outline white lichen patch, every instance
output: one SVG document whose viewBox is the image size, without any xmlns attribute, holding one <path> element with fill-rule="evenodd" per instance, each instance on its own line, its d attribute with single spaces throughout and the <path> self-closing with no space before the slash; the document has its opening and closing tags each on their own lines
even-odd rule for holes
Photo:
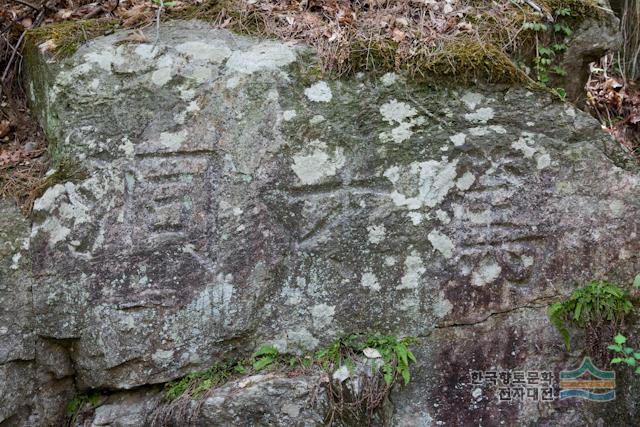
<svg viewBox="0 0 640 427">
<path fill-rule="evenodd" d="M 191 101 L 188 105 L 186 109 L 177 114 L 174 118 L 175 122 L 178 124 L 184 124 L 188 116 L 198 111 L 200 111 L 200 107 L 196 101 Z"/>
<path fill-rule="evenodd" d="M 184 101 L 189 101 L 195 98 L 197 92 L 193 89 L 181 87 L 179 89 L 180 98 Z"/>
<path fill-rule="evenodd" d="M 609 204 L 609 208 L 614 217 L 621 217 L 624 215 L 625 211 L 625 207 L 624 203 L 620 200 L 614 200 Z"/>
<path fill-rule="evenodd" d="M 376 276 L 372 271 L 368 270 L 362 274 L 361 279 L 361 285 L 366 288 L 368 288 L 374 291 L 379 291 L 380 289 L 380 285 Z"/>
<path fill-rule="evenodd" d="M 464 191 L 468 190 L 472 186 L 476 179 L 473 173 L 466 171 L 456 182 L 456 186 L 459 190 Z"/>
<path fill-rule="evenodd" d="M 465 216 L 471 223 L 481 225 L 487 225 L 492 223 L 492 217 L 491 210 L 487 209 L 486 210 L 476 211 L 466 210 Z"/>
<path fill-rule="evenodd" d="M 225 83 L 225 87 L 228 89 L 234 89 L 238 87 L 240 83 L 240 79 L 239 76 L 235 75 L 227 79 Z"/>
<path fill-rule="evenodd" d="M 507 133 L 506 129 L 504 127 L 497 125 L 490 125 L 488 126 L 483 126 L 475 127 L 468 129 L 469 134 L 473 136 L 484 136 L 488 135 L 493 132 L 494 133 L 503 135 Z"/>
<path fill-rule="evenodd" d="M 319 81 L 304 90 L 305 96 L 310 100 L 314 102 L 324 102 L 326 103 L 331 101 L 333 96 L 330 88 L 328 84 L 324 81 Z"/>
<path fill-rule="evenodd" d="M 523 132 L 518 140 L 512 143 L 511 147 L 520 151 L 521 151 L 526 158 L 532 158 L 537 151 L 537 147 L 531 145 L 535 144 L 535 134 L 527 132 Z"/>
<path fill-rule="evenodd" d="M 190 73 L 184 73 L 193 79 L 196 83 L 200 84 L 211 81 L 213 79 L 212 68 L 209 66 L 194 66 Z"/>
<path fill-rule="evenodd" d="M 540 154 L 536 159 L 536 166 L 538 170 L 541 170 L 551 165 L 551 158 L 549 154 L 545 153 L 544 154 Z"/>
<path fill-rule="evenodd" d="M 392 99 L 392 100 L 382 105 L 379 110 L 384 120 L 391 124 L 398 123 L 402 123 L 411 118 L 417 115 L 417 111 L 412 107 L 406 103 L 402 102 Z"/>
<path fill-rule="evenodd" d="M 85 62 L 90 63 L 94 63 L 100 68 L 106 71 L 111 71 L 112 65 L 123 65 L 125 61 L 123 57 L 115 53 L 112 47 L 108 47 L 99 51 L 96 51 L 85 54 L 84 57 Z"/>
<path fill-rule="evenodd" d="M 335 306 L 330 306 L 324 303 L 322 303 L 312 307 L 310 310 L 314 327 L 318 329 L 322 329 L 329 325 L 333 322 L 333 317 L 335 313 Z"/>
<path fill-rule="evenodd" d="M 423 122 L 420 120 L 415 120 L 415 121 L 403 123 L 400 124 L 389 132 L 381 132 L 379 137 L 382 141 L 389 142 L 401 143 L 407 140 L 414 134 L 412 127 Z"/>
<path fill-rule="evenodd" d="M 410 219 L 413 225 L 417 225 L 421 224 L 424 218 L 423 214 L 419 212 L 412 211 L 407 213 L 407 215 Z"/>
<path fill-rule="evenodd" d="M 443 291 L 441 290 L 438 295 L 438 297 L 435 302 L 433 306 L 433 310 L 435 317 L 442 318 L 448 315 L 452 311 L 453 307 L 452 303 L 446 298 Z"/>
<path fill-rule="evenodd" d="M 295 61 L 296 57 L 295 50 L 291 47 L 281 43 L 273 42 L 264 42 L 254 46 L 249 50 L 244 52 L 240 51 L 233 52 L 226 63 L 226 68 L 230 70 L 246 74 L 251 74 L 260 71 L 274 70 L 280 67 L 283 67 Z"/>
<path fill-rule="evenodd" d="M 138 44 L 134 50 L 134 53 L 139 56 L 143 59 L 153 59 L 155 56 L 157 52 L 156 48 L 153 44 L 149 43 L 141 43 L 143 44 Z"/>
<path fill-rule="evenodd" d="M 525 158 L 531 158 L 535 159 L 537 169 L 540 170 L 544 169 L 550 166 L 552 162 L 551 158 L 544 147 L 540 145 L 536 142 L 536 134 L 528 132 L 522 132 L 519 139 L 511 144 L 511 147 L 522 152 Z"/>
<path fill-rule="evenodd" d="M 188 133 L 189 132 L 185 129 L 176 133 L 166 132 L 161 133 L 158 140 L 159 148 L 167 149 L 173 151 L 177 151 L 182 147 L 182 143 L 186 140 Z"/>
<path fill-rule="evenodd" d="M 121 142 L 122 142 L 119 148 L 125 155 L 125 156 L 130 157 L 134 155 L 135 149 L 133 144 L 126 136 L 122 138 Z"/>
<path fill-rule="evenodd" d="M 33 207 L 34 211 L 43 211 L 47 212 L 52 210 L 55 206 L 56 201 L 61 195 L 65 194 L 66 190 L 64 184 L 56 184 L 46 190 L 44 194 L 38 199 L 34 203 Z"/>
<path fill-rule="evenodd" d="M 426 271 L 422 259 L 417 251 L 412 250 L 411 254 L 406 257 L 404 264 L 404 274 L 401 279 L 401 283 L 395 289 L 414 289 L 419 286 L 421 277 Z"/>
<path fill-rule="evenodd" d="M 291 330 L 286 332 L 287 348 L 295 347 L 299 347 L 305 350 L 310 351 L 315 350 L 319 344 L 319 340 L 312 335 L 306 328 L 300 328 L 302 329 Z"/>
<path fill-rule="evenodd" d="M 527 268 L 531 267 L 534 263 L 534 259 L 532 256 L 524 255 L 520 257 L 522 258 L 521 259 L 522 265 L 526 268 Z"/>
<path fill-rule="evenodd" d="M 182 54 L 191 59 L 198 61 L 203 61 L 216 64 L 220 64 L 232 54 L 232 50 L 221 40 L 210 40 L 206 42 L 198 41 L 190 41 L 177 45 L 175 49 Z"/>
<path fill-rule="evenodd" d="M 287 110 L 283 112 L 283 120 L 287 122 L 293 120 L 297 115 L 296 111 L 294 110 Z"/>
<path fill-rule="evenodd" d="M 477 111 L 465 114 L 465 119 L 471 122 L 484 124 L 493 118 L 495 113 L 493 109 L 489 107 L 485 107 L 477 110 Z"/>
<path fill-rule="evenodd" d="M 307 185 L 317 184 L 326 177 L 335 176 L 336 172 L 344 165 L 345 161 L 344 152 L 342 147 L 337 147 L 330 153 L 327 148 L 325 143 L 315 140 L 310 143 L 307 151 L 293 156 L 293 163 L 291 167 L 302 184 Z"/>
<path fill-rule="evenodd" d="M 56 217 L 47 217 L 43 223 L 38 225 L 33 228 L 31 236 L 32 238 L 36 236 L 41 232 L 47 233 L 48 238 L 48 245 L 53 247 L 58 243 L 65 240 L 71 231 L 69 228 L 62 224 L 60 220 Z"/>
<path fill-rule="evenodd" d="M 309 121 L 310 124 L 312 125 L 316 125 L 321 123 L 325 121 L 325 120 L 324 116 L 320 115 L 314 115 Z"/>
<path fill-rule="evenodd" d="M 456 134 L 449 137 L 449 138 L 454 145 L 454 146 L 458 147 L 464 145 L 466 140 L 466 134 L 462 133 L 458 133 Z"/>
<path fill-rule="evenodd" d="M 439 252 L 447 259 L 451 258 L 453 255 L 454 245 L 449 237 L 435 230 L 432 230 L 427 237 L 432 246 Z"/>
<path fill-rule="evenodd" d="M 398 79 L 398 75 L 392 72 L 387 72 L 382 76 L 380 80 L 381 82 L 384 86 L 390 86 L 394 84 Z"/>
<path fill-rule="evenodd" d="M 19 263 L 22 257 L 22 255 L 20 252 L 16 252 L 12 257 L 12 263 L 9 269 L 16 270 L 19 268 Z"/>
<path fill-rule="evenodd" d="M 451 162 L 444 160 L 440 162 L 433 160 L 422 162 L 415 162 L 401 168 L 397 166 L 390 167 L 382 174 L 391 181 L 395 190 L 390 195 L 395 205 L 401 207 L 405 207 L 411 210 L 417 210 L 425 206 L 433 208 L 443 201 L 449 191 L 455 184 L 457 159 Z"/>
<path fill-rule="evenodd" d="M 448 214 L 448 213 L 440 209 L 439 208 L 436 212 L 436 217 L 441 223 L 446 225 L 446 224 L 450 223 L 451 219 Z"/>
<path fill-rule="evenodd" d="M 154 71 L 151 75 L 151 81 L 154 85 L 159 86 L 163 86 L 171 80 L 172 76 L 172 69 L 169 67 L 164 67 Z"/>
<path fill-rule="evenodd" d="M 466 92 L 461 99 L 466 106 L 470 109 L 473 110 L 483 101 L 484 97 L 482 94 L 480 94 L 473 92 Z"/>
<path fill-rule="evenodd" d="M 156 350 L 152 355 L 152 359 L 157 365 L 165 366 L 175 359 L 173 350 Z"/>
<path fill-rule="evenodd" d="M 383 241 L 385 237 L 386 231 L 386 227 L 382 224 L 380 225 L 375 225 L 367 227 L 368 233 L 368 241 L 373 244 L 377 244 Z"/>
<path fill-rule="evenodd" d="M 472 286 L 483 286 L 494 282 L 500 275 L 502 270 L 499 264 L 494 260 L 488 259 L 484 259 L 472 273 L 471 282 Z"/>
</svg>

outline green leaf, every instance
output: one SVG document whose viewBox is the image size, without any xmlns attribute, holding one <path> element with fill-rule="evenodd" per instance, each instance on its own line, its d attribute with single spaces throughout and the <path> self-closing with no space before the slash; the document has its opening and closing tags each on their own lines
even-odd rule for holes
<svg viewBox="0 0 640 427">
<path fill-rule="evenodd" d="M 580 316 L 582 308 L 582 302 L 578 302 L 575 309 L 574 316 L 574 320 L 576 320 L 580 319 Z"/>
<path fill-rule="evenodd" d="M 634 358 L 635 358 L 639 360 L 640 360 L 640 352 L 636 352 L 633 354 Z"/>
<path fill-rule="evenodd" d="M 268 355 L 275 356 L 279 355 L 279 352 L 275 346 L 271 345 L 267 345 L 260 347 L 253 355 L 254 358 L 259 356 Z"/>
<path fill-rule="evenodd" d="M 639 274 L 635 276 L 633 283 L 633 287 L 638 288 L 640 288 L 640 274 Z"/>
<path fill-rule="evenodd" d="M 633 348 L 629 347 L 625 347 L 623 350 L 625 354 L 629 354 L 633 353 Z"/>
<path fill-rule="evenodd" d="M 624 358 L 624 362 L 628 365 L 631 366 L 636 366 L 636 360 L 634 358 L 630 357 L 625 359 Z"/>
<path fill-rule="evenodd" d="M 383 378 L 384 376 L 384 380 L 387 385 L 390 385 L 393 379 L 393 376 L 391 372 L 385 372 Z"/>
<path fill-rule="evenodd" d="M 610 363 L 613 364 L 621 363 L 623 360 L 622 358 L 616 357 L 617 358 L 613 358 Z"/>
<path fill-rule="evenodd" d="M 615 343 L 620 345 L 625 343 L 626 342 L 626 338 L 624 335 L 618 334 L 614 337 L 614 341 Z"/>
<path fill-rule="evenodd" d="M 552 49 L 544 47 L 540 47 L 539 50 L 539 54 L 544 55 L 553 56 L 555 53 Z"/>
<path fill-rule="evenodd" d="M 636 373 L 634 374 L 640 374 L 640 367 L 637 367 L 634 372 Z"/>
<path fill-rule="evenodd" d="M 403 364 L 404 366 L 408 366 L 408 357 L 406 347 L 402 346 L 398 346 L 396 349 L 396 353 Z"/>
<path fill-rule="evenodd" d="M 253 362 L 253 368 L 257 370 L 257 371 L 261 370 L 270 365 L 274 362 L 274 358 L 269 356 L 265 356 Z"/>
<path fill-rule="evenodd" d="M 556 74 L 560 76 L 565 76 L 567 75 L 567 71 L 562 67 L 558 66 L 554 66 L 552 69 L 552 71 Z"/>
<path fill-rule="evenodd" d="M 618 345 L 609 345 L 607 348 L 614 351 L 618 352 L 622 352 L 623 351 L 622 346 Z"/>
<path fill-rule="evenodd" d="M 402 369 L 400 373 L 401 373 L 402 376 L 404 381 L 404 385 L 406 385 L 409 383 L 410 379 L 410 373 L 408 369 Z"/>
</svg>

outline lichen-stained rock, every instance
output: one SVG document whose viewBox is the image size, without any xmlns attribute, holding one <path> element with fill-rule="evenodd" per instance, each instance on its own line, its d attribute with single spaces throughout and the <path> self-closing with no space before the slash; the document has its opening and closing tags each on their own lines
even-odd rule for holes
<svg viewBox="0 0 640 427">
<path fill-rule="evenodd" d="M 0 200 L 0 405 L 0 424 L 21 423 L 31 414 L 31 397 L 34 391 L 34 382 L 35 338 L 33 332 L 33 310 L 31 292 L 32 283 L 28 271 L 29 222 L 21 214 L 17 208 L 7 201 Z"/>
<path fill-rule="evenodd" d="M 30 245 L 37 284 L 33 289 L 36 335 L 67 344 L 77 387 L 119 390 L 166 382 L 228 356 L 246 355 L 264 342 L 290 352 L 313 350 L 339 336 L 355 332 L 421 336 L 420 364 L 412 385 L 395 399 L 398 425 L 465 425 L 476 422 L 479 406 L 485 420 L 497 420 L 504 413 L 507 424 L 563 415 L 566 406 L 499 405 L 488 397 L 480 403 L 464 377 L 466 370 L 498 365 L 506 369 L 553 364 L 559 370 L 566 362 L 559 340 L 544 316 L 545 305 L 592 277 L 629 281 L 640 267 L 638 257 L 639 180 L 637 174 L 612 161 L 613 143 L 589 116 L 544 94 L 508 87 L 445 88 L 409 82 L 398 76 L 361 76 L 346 80 L 322 80 L 311 54 L 303 47 L 244 38 L 199 23 L 163 23 L 160 44 L 118 44 L 127 34 L 118 33 L 89 42 L 72 57 L 55 62 L 33 50 L 28 56 L 30 97 L 51 139 L 55 158 L 81 163 L 87 179 L 55 185 L 36 201 Z"/>
</svg>

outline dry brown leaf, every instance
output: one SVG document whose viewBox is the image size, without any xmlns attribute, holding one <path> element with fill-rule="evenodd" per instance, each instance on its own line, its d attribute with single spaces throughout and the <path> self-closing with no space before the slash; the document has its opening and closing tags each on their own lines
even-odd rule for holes
<svg viewBox="0 0 640 427">
<path fill-rule="evenodd" d="M 73 11 L 68 9 L 61 9 L 56 13 L 55 17 L 60 20 L 66 20 L 72 17 L 73 13 Z"/>
<path fill-rule="evenodd" d="M 400 43 L 405 40 L 406 36 L 406 33 L 403 31 L 397 28 L 396 28 L 392 30 L 392 39 L 397 42 Z"/>
<path fill-rule="evenodd" d="M 145 43 L 149 41 L 148 37 L 139 29 L 137 29 L 131 33 L 121 40 L 123 42 Z"/>
<path fill-rule="evenodd" d="M 9 132 L 11 129 L 11 125 L 9 121 L 8 120 L 4 120 L 0 122 L 0 138 L 2 138 L 6 136 Z"/>
</svg>

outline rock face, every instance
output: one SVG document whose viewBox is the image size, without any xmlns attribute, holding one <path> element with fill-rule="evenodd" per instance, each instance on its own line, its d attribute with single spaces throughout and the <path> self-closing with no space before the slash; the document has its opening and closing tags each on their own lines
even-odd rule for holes
<svg viewBox="0 0 640 427">
<path fill-rule="evenodd" d="M 612 161 L 616 146 L 587 115 L 542 93 L 503 87 L 447 88 L 409 82 L 396 75 L 322 81 L 312 55 L 305 48 L 237 36 L 196 22 L 163 24 L 161 44 L 120 44 L 125 32 L 91 41 L 71 58 L 57 62 L 34 50 L 29 56 L 29 95 L 52 142 L 56 158 L 79 163 L 87 174 L 85 180 L 56 184 L 35 203 L 32 228 L 3 205 L 2 218 L 11 234 L 3 236 L 2 277 L 0 354 L 5 385 L 18 376 L 20 387 L 1 387 L 0 422 L 10 423 L 24 412 L 24 425 L 57 425 L 65 407 L 44 392 L 96 389 L 117 392 L 88 425 L 129 425 L 127 419 L 144 420 L 158 395 L 146 390 L 230 356 L 246 355 L 266 342 L 293 353 L 314 350 L 349 332 L 419 336 L 413 382 L 394 393 L 394 425 L 500 425 L 596 421 L 600 406 L 534 401 L 499 402 L 492 389 L 471 384 L 470 370 L 559 370 L 577 365 L 580 354 L 567 355 L 546 316 L 546 306 L 593 277 L 628 282 L 639 269 L 640 181 L 637 174 Z M 297 424 L 281 414 L 306 406 L 304 393 L 296 394 L 306 379 L 277 382 L 243 389 L 231 405 L 222 388 L 207 399 L 200 424 L 217 419 L 234 426 L 233 411 L 285 411 L 260 421 L 266 425 Z M 321 418 L 306 413 L 298 425 L 321 424 Z M 267 398 L 277 388 L 290 390 L 287 399 Z M 25 273 L 22 262 L 32 264 L 33 278 Z"/>
</svg>

